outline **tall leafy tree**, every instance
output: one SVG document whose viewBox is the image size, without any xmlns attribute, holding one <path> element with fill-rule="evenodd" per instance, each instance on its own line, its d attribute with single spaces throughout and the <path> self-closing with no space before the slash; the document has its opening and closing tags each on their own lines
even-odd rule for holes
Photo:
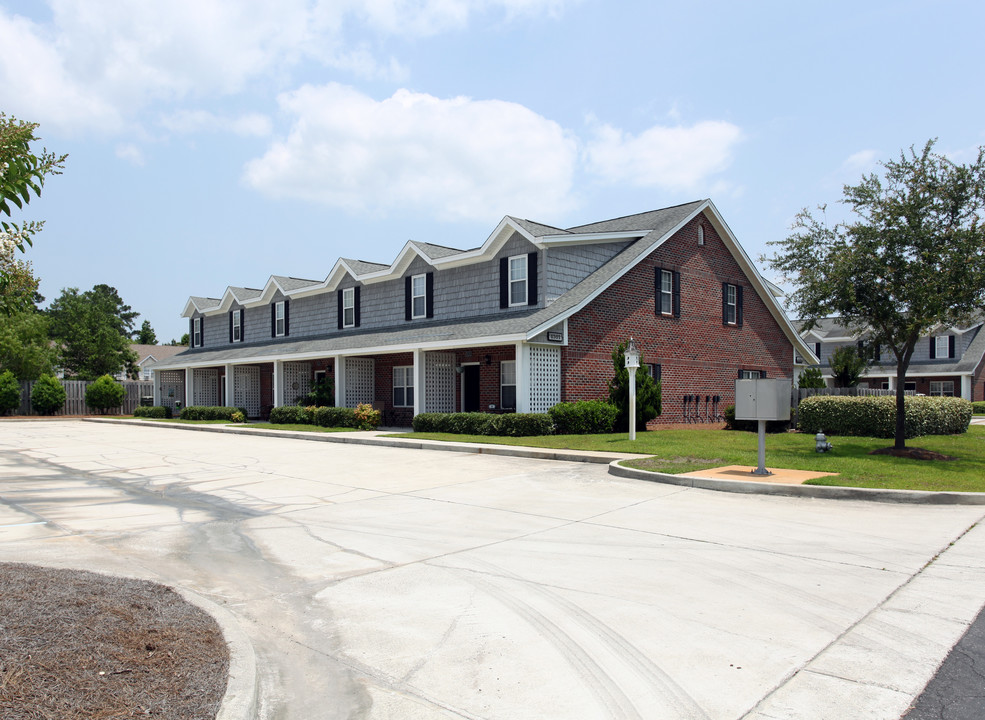
<svg viewBox="0 0 985 720">
<path fill-rule="evenodd" d="M 47 310 L 51 325 L 51 337 L 60 346 L 63 369 L 81 379 L 93 380 L 107 374 L 114 375 L 122 371 L 130 375 L 138 358 L 130 348 L 130 337 L 133 331 L 133 320 L 138 314 L 123 302 L 115 288 L 101 284 L 81 294 L 77 288 L 66 288 Z"/>
<path fill-rule="evenodd" d="M 58 361 L 58 353 L 49 338 L 49 322 L 45 315 L 32 309 L 16 313 L 5 318 L 0 323 L 0 372 L 10 370 L 19 381 L 35 380 L 43 374 L 51 374 Z"/>
<path fill-rule="evenodd" d="M 144 320 L 141 325 L 140 329 L 134 334 L 134 341 L 139 344 L 156 345 L 158 341 L 154 331 L 148 320 Z"/>
<path fill-rule="evenodd" d="M 23 210 L 33 197 L 40 196 L 46 176 L 60 174 L 66 155 L 57 156 L 44 149 L 37 153 L 30 146 L 39 139 L 34 135 L 38 124 L 19 121 L 0 112 L 0 314 L 8 315 L 27 306 L 28 300 L 36 291 L 37 282 L 23 293 L 25 279 L 33 278 L 29 267 L 12 259 L 13 250 L 25 251 L 25 246 L 32 244 L 32 238 L 43 228 L 43 221 L 30 221 L 14 222 L 11 218 L 16 210 Z"/>
<path fill-rule="evenodd" d="M 869 364 L 865 357 L 859 354 L 855 346 L 847 345 L 838 348 L 832 356 L 831 361 L 832 374 L 837 387 L 846 388 L 856 387 L 868 368 Z"/>
<path fill-rule="evenodd" d="M 766 260 L 796 287 L 790 302 L 810 330 L 821 317 L 839 315 L 850 329 L 891 350 L 897 361 L 895 448 L 905 448 L 904 379 L 918 340 L 936 329 L 970 321 L 985 305 L 985 227 L 981 224 L 985 202 L 985 148 L 979 148 L 976 160 L 964 166 L 934 152 L 934 139 L 918 151 L 913 147 L 882 165 L 882 172 L 865 175 L 859 185 L 845 185 L 842 202 L 851 210 L 851 220 L 831 226 L 825 221 L 823 205 L 818 218 L 805 209 L 797 216 L 791 236 L 771 244 L 779 250 Z"/>
</svg>

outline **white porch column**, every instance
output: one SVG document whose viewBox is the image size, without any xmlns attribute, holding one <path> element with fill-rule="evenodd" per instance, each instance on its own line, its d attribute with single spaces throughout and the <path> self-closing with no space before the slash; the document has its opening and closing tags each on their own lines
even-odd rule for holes
<svg viewBox="0 0 985 720">
<path fill-rule="evenodd" d="M 162 383 L 160 372 L 155 372 L 153 375 L 153 402 L 154 406 L 161 406 L 161 381 Z"/>
<path fill-rule="evenodd" d="M 334 361 L 334 371 L 335 407 L 345 407 L 345 356 L 335 356 Z"/>
<path fill-rule="evenodd" d="M 895 391 L 897 387 L 896 380 L 896 376 L 891 374 L 888 378 L 888 389 Z"/>
<path fill-rule="evenodd" d="M 517 342 L 515 351 L 516 357 L 516 412 L 521 413 L 529 412 L 530 404 L 529 369 L 529 346 L 522 342 Z"/>
<path fill-rule="evenodd" d="M 279 407 L 284 405 L 284 379 L 283 370 L 284 362 L 281 360 L 275 360 L 273 363 L 273 403 L 274 407 Z"/>
<path fill-rule="evenodd" d="M 224 383 L 225 387 L 225 406 L 235 406 L 234 397 L 234 366 L 231 364 L 225 364 L 225 371 Z"/>
<path fill-rule="evenodd" d="M 960 396 L 965 399 L 970 401 L 972 398 L 972 375 L 961 375 L 961 392 Z"/>
<path fill-rule="evenodd" d="M 187 368 L 185 372 L 185 407 L 192 406 L 194 403 L 193 399 L 194 397 L 193 393 L 194 385 L 194 368 Z"/>
<path fill-rule="evenodd" d="M 413 372 L 414 394 L 414 402 L 413 411 L 415 416 L 426 411 L 424 357 L 424 351 L 416 348 L 413 352 Z"/>
</svg>

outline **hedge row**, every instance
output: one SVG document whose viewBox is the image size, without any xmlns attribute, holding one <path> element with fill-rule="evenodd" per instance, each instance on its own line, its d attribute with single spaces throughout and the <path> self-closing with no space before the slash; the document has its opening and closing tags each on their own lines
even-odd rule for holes
<svg viewBox="0 0 985 720">
<path fill-rule="evenodd" d="M 179 417 L 184 420 L 225 420 L 231 422 L 239 421 L 244 422 L 247 416 L 247 412 L 245 408 L 241 408 L 228 406 L 187 406 L 181 410 Z M 236 413 L 241 413 L 243 420 L 238 420 L 232 416 Z"/>
<path fill-rule="evenodd" d="M 839 396 L 813 396 L 803 400 L 798 407 L 799 428 L 802 432 L 813 433 L 821 431 L 831 435 L 891 438 L 895 436 L 896 398 L 892 396 L 843 397 Z M 942 397 L 908 396 L 905 400 L 905 436 L 909 438 L 926 435 L 958 434 L 966 432 L 972 415 L 972 403 L 960 398 Z"/>
<path fill-rule="evenodd" d="M 514 413 L 498 415 L 474 412 L 467 413 L 422 413 L 415 416 L 412 421 L 414 432 L 438 432 L 460 434 L 518 437 L 548 435 L 553 433 L 553 422 L 550 415 L 538 413 Z"/>
<path fill-rule="evenodd" d="M 335 428 L 374 429 L 380 424 L 380 412 L 374 409 L 369 405 L 359 405 L 356 409 L 341 407 L 309 406 L 284 406 L 273 408 L 270 414 L 269 421 L 273 424 L 303 424 Z"/>
<path fill-rule="evenodd" d="M 977 415 L 978 414 L 985 414 L 985 401 L 976 401 L 972 403 L 973 413 Z"/>
<path fill-rule="evenodd" d="M 152 407 L 140 406 L 134 409 L 133 416 L 138 417 L 165 419 L 172 419 L 172 409 L 167 406 L 156 406 Z"/>
<path fill-rule="evenodd" d="M 600 434 L 613 432 L 619 412 L 616 406 L 604 401 L 596 401 L 560 402 L 547 411 L 553 423 L 555 433 L 563 435 L 572 434 Z"/>
</svg>

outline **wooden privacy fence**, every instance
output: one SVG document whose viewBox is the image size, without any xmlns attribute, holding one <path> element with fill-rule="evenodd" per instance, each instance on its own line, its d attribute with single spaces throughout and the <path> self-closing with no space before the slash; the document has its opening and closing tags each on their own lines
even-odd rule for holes
<svg viewBox="0 0 985 720">
<path fill-rule="evenodd" d="M 55 416 L 88 415 L 99 411 L 91 411 L 85 404 L 85 389 L 94 381 L 68 380 L 62 380 L 61 382 L 66 391 L 66 401 L 62 408 L 54 413 Z M 122 381 L 122 385 L 126 391 L 122 407 L 116 410 L 112 409 L 106 412 L 113 414 L 132 414 L 135 408 L 140 405 L 141 396 L 153 396 L 153 382 L 133 381 Z M 26 381 L 21 383 L 21 403 L 16 415 L 36 415 L 30 400 L 35 381 Z"/>
</svg>

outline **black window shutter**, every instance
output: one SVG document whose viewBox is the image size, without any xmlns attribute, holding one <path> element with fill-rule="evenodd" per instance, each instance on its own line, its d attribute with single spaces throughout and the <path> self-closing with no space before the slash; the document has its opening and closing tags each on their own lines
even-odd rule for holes
<svg viewBox="0 0 985 720">
<path fill-rule="evenodd" d="M 949 358 L 956 358 L 955 349 L 955 336 L 950 334 L 949 339 Z"/>
<path fill-rule="evenodd" d="M 408 321 L 412 320 L 412 276 L 405 277 L 405 320 Z"/>
<path fill-rule="evenodd" d="M 743 287 L 740 285 L 736 285 L 736 323 L 740 328 L 743 324 Z"/>
<path fill-rule="evenodd" d="M 229 342 L 232 343 L 233 341 L 233 311 L 229 311 Z"/>
<path fill-rule="evenodd" d="M 767 371 L 763 370 L 761 370 L 760 373 L 760 378 L 764 379 L 767 378 Z"/>
<path fill-rule="evenodd" d="M 740 369 L 738 371 L 738 379 L 743 379 L 743 371 L 744 370 Z"/>
<path fill-rule="evenodd" d="M 929 355 L 930 359 L 936 359 L 936 337 L 932 336 L 931 335 L 930 339 L 930 346 L 929 350 L 930 354 Z"/>
<path fill-rule="evenodd" d="M 676 271 L 672 273 L 672 303 L 673 317 L 680 318 L 680 273 Z"/>
<path fill-rule="evenodd" d="M 528 281 L 528 305 L 537 305 L 538 299 L 538 254 L 536 251 L 528 254 L 528 265 L 527 269 Z"/>
<path fill-rule="evenodd" d="M 722 321 L 723 325 L 728 325 L 728 283 L 722 283 Z"/>
<path fill-rule="evenodd" d="M 189 347 L 195 347 L 194 338 L 194 318 L 189 318 Z"/>
<path fill-rule="evenodd" d="M 434 272 L 429 272 L 426 276 L 426 318 L 434 318 Z"/>
<path fill-rule="evenodd" d="M 243 342 L 245 341 L 245 308 L 240 308 L 240 341 Z"/>
<path fill-rule="evenodd" d="M 205 335 L 204 320 L 205 316 L 203 315 L 200 319 L 200 341 L 199 345 L 204 347 L 205 341 Z"/>
<path fill-rule="evenodd" d="M 508 258 L 500 258 L 500 308 L 503 309 L 509 307 Z"/>
<path fill-rule="evenodd" d="M 337 326 L 339 330 L 343 330 L 343 290 L 339 289 L 337 292 Z"/>
<path fill-rule="evenodd" d="M 354 324 L 356 328 L 360 326 L 361 311 L 360 306 L 360 286 L 356 286 L 354 289 Z"/>
<path fill-rule="evenodd" d="M 270 307 L 271 311 L 271 337 L 276 337 L 276 302 L 272 302 Z"/>
<path fill-rule="evenodd" d="M 287 336 L 290 334 L 289 329 L 289 313 L 290 301 L 285 298 L 284 305 L 284 335 Z"/>
<path fill-rule="evenodd" d="M 662 275 L 662 268 L 656 266 L 654 277 L 654 296 L 655 300 L 654 305 L 654 312 L 658 317 L 661 313 Z"/>
</svg>

